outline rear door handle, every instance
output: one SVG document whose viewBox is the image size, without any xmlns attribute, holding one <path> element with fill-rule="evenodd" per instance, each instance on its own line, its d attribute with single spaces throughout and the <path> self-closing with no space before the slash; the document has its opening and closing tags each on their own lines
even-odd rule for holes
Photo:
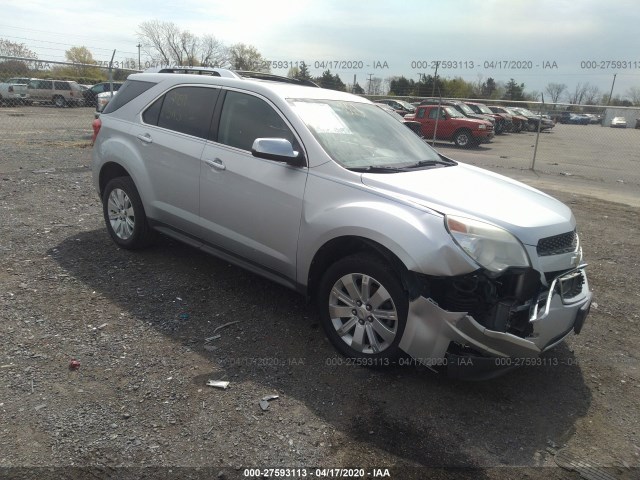
<svg viewBox="0 0 640 480">
<path fill-rule="evenodd" d="M 137 135 L 137 138 L 143 142 L 149 144 L 153 142 L 152 138 L 151 138 L 150 134 L 146 133 L 147 134 L 143 134 Z"/>
<path fill-rule="evenodd" d="M 222 160 L 218 158 L 213 159 L 215 160 L 205 160 L 205 162 L 209 167 L 220 170 L 224 170 L 227 168 L 226 167 Z"/>
</svg>

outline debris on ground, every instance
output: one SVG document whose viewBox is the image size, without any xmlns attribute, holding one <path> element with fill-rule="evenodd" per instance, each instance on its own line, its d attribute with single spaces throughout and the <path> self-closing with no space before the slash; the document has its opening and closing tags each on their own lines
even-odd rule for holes
<svg viewBox="0 0 640 480">
<path fill-rule="evenodd" d="M 275 400 L 279 398 L 279 395 L 275 394 L 270 394 L 272 395 L 267 395 L 262 398 L 259 403 L 260 407 L 264 411 L 268 410 L 270 401 Z"/>
<path fill-rule="evenodd" d="M 230 382 L 228 381 L 219 381 L 209 380 L 205 385 L 224 390 L 228 388 Z"/>
<path fill-rule="evenodd" d="M 79 361 L 76 359 L 72 359 L 69 364 L 69 369 L 71 370 L 75 370 L 79 369 L 81 365 Z"/>
</svg>

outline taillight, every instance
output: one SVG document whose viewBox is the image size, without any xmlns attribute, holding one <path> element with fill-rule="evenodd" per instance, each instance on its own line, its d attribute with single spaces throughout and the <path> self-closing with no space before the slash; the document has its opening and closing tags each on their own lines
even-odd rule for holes
<svg viewBox="0 0 640 480">
<path fill-rule="evenodd" d="M 96 118 L 92 123 L 93 133 L 92 140 L 92 144 L 94 144 L 101 127 L 101 122 L 100 118 Z"/>
</svg>

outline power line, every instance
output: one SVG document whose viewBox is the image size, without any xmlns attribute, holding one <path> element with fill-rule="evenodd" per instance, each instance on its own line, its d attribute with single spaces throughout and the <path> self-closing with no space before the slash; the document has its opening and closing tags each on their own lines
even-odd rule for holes
<svg viewBox="0 0 640 480">
<path fill-rule="evenodd" d="M 52 35 L 57 35 L 67 37 L 72 36 L 86 38 L 96 38 L 92 35 L 88 35 L 70 34 L 66 32 L 65 33 L 61 33 L 42 30 L 23 27 L 18 27 L 4 24 L 0 24 L 0 27 L 12 28 L 13 29 L 30 31 L 44 33 Z"/>
<path fill-rule="evenodd" d="M 3 37 L 9 38 L 37 42 L 51 44 L 69 46 L 67 47 L 72 47 L 76 45 L 74 45 L 62 42 L 56 42 L 44 40 L 40 40 L 31 38 L 13 36 L 9 35 L 6 35 Z M 88 48 L 94 50 L 101 50 L 110 52 L 114 49 L 107 48 L 86 46 Z M 135 52 L 122 51 L 118 50 L 119 53 L 125 53 L 134 55 L 137 53 Z M 37 46 L 37 48 L 41 48 L 45 49 L 46 47 Z"/>
</svg>

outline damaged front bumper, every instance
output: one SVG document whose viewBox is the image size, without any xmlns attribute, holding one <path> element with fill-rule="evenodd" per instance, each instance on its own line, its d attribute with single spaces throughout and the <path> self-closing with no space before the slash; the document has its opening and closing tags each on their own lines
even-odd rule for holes
<svg viewBox="0 0 640 480">
<path fill-rule="evenodd" d="M 457 345 L 457 351 L 468 352 L 463 355 L 457 353 L 452 357 L 458 359 L 468 357 L 467 367 L 479 363 L 481 371 L 492 371 L 486 366 L 512 366 L 513 362 L 500 361 L 495 359 L 529 359 L 538 357 L 541 353 L 554 347 L 572 332 L 579 333 L 589 312 L 592 297 L 584 270 L 585 265 L 566 271 L 551 281 L 547 289 L 527 304 L 530 328 L 525 336 L 488 329 L 466 312 L 456 312 L 444 310 L 433 299 L 420 296 L 410 302 L 406 328 L 399 347 L 418 362 L 428 366 L 443 365 L 443 360 L 452 354 L 451 345 Z M 473 368 L 465 368 L 472 375 Z"/>
</svg>

